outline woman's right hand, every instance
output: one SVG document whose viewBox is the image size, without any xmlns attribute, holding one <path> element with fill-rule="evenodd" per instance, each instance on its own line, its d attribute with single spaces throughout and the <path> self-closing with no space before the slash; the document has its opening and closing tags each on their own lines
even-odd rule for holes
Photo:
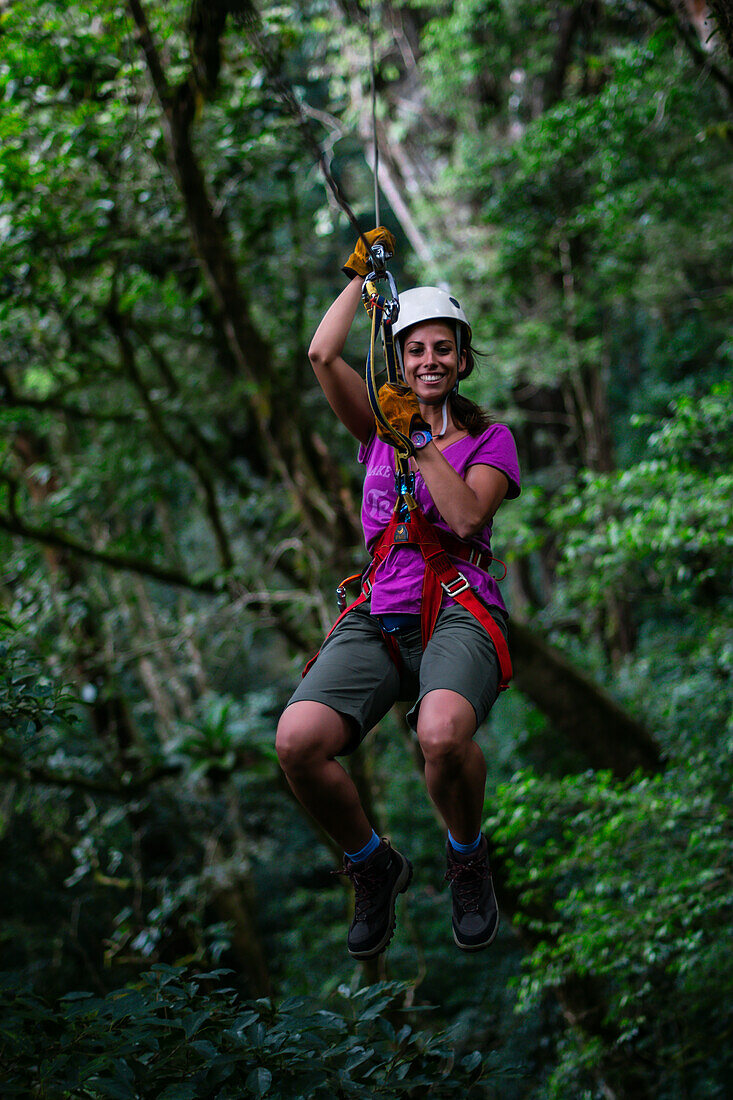
<svg viewBox="0 0 733 1100">
<path fill-rule="evenodd" d="M 348 258 L 342 269 L 349 278 L 359 277 L 364 278 L 373 268 L 373 260 L 367 251 L 361 238 L 358 238 L 354 250 Z M 394 255 L 396 248 L 396 243 L 393 235 L 385 226 L 381 226 L 369 231 L 363 235 L 370 247 L 378 243 L 384 244 L 389 252 Z"/>
<path fill-rule="evenodd" d="M 385 383 L 378 391 L 379 405 L 385 418 L 394 429 L 409 438 L 416 430 L 429 431 L 430 427 L 422 415 L 417 396 L 408 386 L 394 383 Z M 396 445 L 395 439 L 377 419 L 376 428 L 378 437 L 392 446 Z"/>
</svg>

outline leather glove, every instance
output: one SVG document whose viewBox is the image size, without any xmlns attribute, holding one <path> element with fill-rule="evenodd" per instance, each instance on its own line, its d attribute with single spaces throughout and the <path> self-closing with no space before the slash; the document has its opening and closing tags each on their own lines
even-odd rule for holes
<svg viewBox="0 0 733 1100">
<path fill-rule="evenodd" d="M 379 402 L 383 413 L 390 425 L 409 438 L 413 432 L 420 430 L 429 431 L 429 426 L 421 414 L 417 396 L 407 385 L 386 383 L 378 391 Z M 376 426 L 378 438 L 394 447 L 396 441 L 378 420 Z"/>
<path fill-rule="evenodd" d="M 360 237 L 356 243 L 354 250 L 341 270 L 350 278 L 359 277 L 364 278 L 373 268 L 373 262 Z M 396 243 L 393 235 L 386 227 L 381 226 L 365 233 L 364 236 L 371 247 L 376 243 L 382 243 L 388 252 L 393 255 L 396 249 Z"/>
</svg>

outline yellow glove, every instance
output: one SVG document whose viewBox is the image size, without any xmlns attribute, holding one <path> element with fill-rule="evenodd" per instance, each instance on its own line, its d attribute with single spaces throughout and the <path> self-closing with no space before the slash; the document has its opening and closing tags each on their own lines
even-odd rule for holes
<svg viewBox="0 0 733 1100">
<path fill-rule="evenodd" d="M 347 260 L 342 270 L 349 278 L 358 277 L 364 278 L 373 268 L 373 262 L 360 237 L 356 243 L 354 250 Z M 390 254 L 394 254 L 396 247 L 395 239 L 391 232 L 385 227 L 381 226 L 364 234 L 366 241 L 372 246 L 377 243 L 381 243 Z"/>
<path fill-rule="evenodd" d="M 414 392 L 406 385 L 387 383 L 380 388 L 378 395 L 382 413 L 391 426 L 409 438 L 415 430 L 430 431 L 429 426 L 421 414 L 418 399 Z M 378 438 L 394 446 L 396 441 L 384 426 L 377 419 L 376 426 Z"/>
</svg>

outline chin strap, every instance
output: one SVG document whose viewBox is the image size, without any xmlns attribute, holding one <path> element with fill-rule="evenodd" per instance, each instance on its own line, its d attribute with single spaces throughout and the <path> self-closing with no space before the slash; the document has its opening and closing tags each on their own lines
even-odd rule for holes
<svg viewBox="0 0 733 1100">
<path fill-rule="evenodd" d="M 435 440 L 441 438 L 445 435 L 447 428 L 447 413 L 449 398 L 450 394 L 444 401 L 442 411 L 442 424 L 440 432 L 434 435 Z"/>
</svg>

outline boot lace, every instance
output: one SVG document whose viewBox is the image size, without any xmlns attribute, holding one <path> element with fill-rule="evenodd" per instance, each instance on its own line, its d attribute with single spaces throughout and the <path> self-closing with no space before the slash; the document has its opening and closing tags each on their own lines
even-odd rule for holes
<svg viewBox="0 0 733 1100">
<path fill-rule="evenodd" d="M 341 869 L 333 871 L 332 874 L 348 877 L 352 883 L 354 890 L 355 911 L 354 915 L 356 922 L 365 919 L 368 915 L 370 907 L 373 903 L 375 894 L 383 884 L 385 875 L 373 867 L 368 867 L 361 869 L 345 865 Z"/>
<path fill-rule="evenodd" d="M 474 912 L 478 910 L 481 888 L 488 875 L 488 866 L 485 857 L 476 857 L 463 862 L 450 860 L 447 870 L 444 877 L 454 891 L 455 897 L 465 912 Z"/>
</svg>

